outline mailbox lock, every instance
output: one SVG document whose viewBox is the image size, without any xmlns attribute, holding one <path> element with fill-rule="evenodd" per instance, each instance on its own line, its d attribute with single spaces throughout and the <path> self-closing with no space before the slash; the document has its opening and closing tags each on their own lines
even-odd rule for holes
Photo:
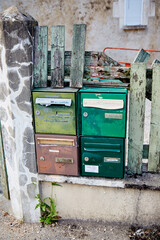
<svg viewBox="0 0 160 240">
<path fill-rule="evenodd" d="M 40 115 L 40 111 L 38 110 L 36 110 L 36 115 Z"/>
<path fill-rule="evenodd" d="M 85 161 L 89 161 L 89 157 L 85 157 L 84 159 Z"/>
<path fill-rule="evenodd" d="M 88 113 L 86 112 L 84 112 L 83 115 L 84 117 L 88 117 Z"/>
<path fill-rule="evenodd" d="M 44 161 L 45 159 L 42 155 L 40 158 L 40 161 Z"/>
</svg>

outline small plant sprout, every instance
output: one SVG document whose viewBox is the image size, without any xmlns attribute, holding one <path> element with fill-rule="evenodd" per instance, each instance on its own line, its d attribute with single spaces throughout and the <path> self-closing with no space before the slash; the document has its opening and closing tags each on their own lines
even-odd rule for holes
<svg viewBox="0 0 160 240">
<path fill-rule="evenodd" d="M 42 200 L 39 193 L 38 195 L 37 193 L 36 198 L 38 201 L 38 203 L 35 208 L 36 210 L 39 206 L 40 207 L 41 213 L 40 222 L 46 225 L 46 224 L 50 224 L 54 223 L 54 222 L 59 220 L 62 217 L 58 216 L 58 211 L 56 211 L 55 199 L 51 198 L 52 197 L 47 197 Z M 52 186 L 62 186 L 58 184 L 54 182 L 55 183 L 51 183 Z M 49 204 L 46 203 L 47 199 L 49 202 Z"/>
</svg>

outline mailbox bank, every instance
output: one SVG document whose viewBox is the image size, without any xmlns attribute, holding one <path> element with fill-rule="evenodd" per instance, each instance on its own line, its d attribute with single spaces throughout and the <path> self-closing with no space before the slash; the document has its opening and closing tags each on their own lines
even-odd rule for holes
<svg viewBox="0 0 160 240">
<path fill-rule="evenodd" d="M 127 90 L 118 88 L 105 88 L 87 87 L 79 90 L 79 107 L 80 105 L 79 114 L 80 117 L 79 122 L 79 130 L 81 142 L 81 174 L 85 176 L 114 177 L 121 178 L 125 177 L 124 176 L 125 160 L 125 147 L 126 127 L 127 105 Z"/>
<path fill-rule="evenodd" d="M 84 87 L 78 93 L 78 90 L 69 88 L 59 89 L 42 88 L 34 89 L 32 93 L 33 97 L 33 102 L 35 125 L 35 132 L 38 172 L 48 174 L 57 174 L 78 176 L 79 172 L 79 165 L 81 174 L 85 176 L 114 177 L 123 178 L 124 174 L 125 160 L 125 147 L 126 127 L 127 105 L 127 89 L 110 88 Z M 80 149 L 78 150 L 79 143 L 80 141 Z"/>
</svg>

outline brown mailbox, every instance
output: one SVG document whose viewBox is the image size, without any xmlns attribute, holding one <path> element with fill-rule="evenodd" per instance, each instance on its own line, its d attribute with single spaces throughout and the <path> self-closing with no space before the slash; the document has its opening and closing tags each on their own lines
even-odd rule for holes
<svg viewBox="0 0 160 240">
<path fill-rule="evenodd" d="M 44 134 L 35 134 L 36 142 L 37 159 L 38 171 L 39 173 L 63 175 L 69 175 L 78 176 L 78 154 L 77 137 L 75 136 L 60 135 Z"/>
</svg>

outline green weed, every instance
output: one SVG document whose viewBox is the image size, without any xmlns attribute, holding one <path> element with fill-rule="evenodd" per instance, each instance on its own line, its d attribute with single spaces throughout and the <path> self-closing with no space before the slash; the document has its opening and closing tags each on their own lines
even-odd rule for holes
<svg viewBox="0 0 160 240">
<path fill-rule="evenodd" d="M 41 213 L 40 222 L 44 224 L 51 224 L 56 221 L 57 221 L 62 217 L 58 216 L 58 211 L 56 211 L 56 209 L 55 200 L 53 198 L 49 197 L 45 198 L 42 200 L 39 193 L 38 195 L 37 193 L 36 198 L 38 201 L 38 203 L 35 208 L 36 210 L 39 206 L 40 207 Z M 62 186 L 56 183 L 52 183 L 52 186 Z M 48 200 L 50 204 L 47 204 L 46 201 Z"/>
</svg>

